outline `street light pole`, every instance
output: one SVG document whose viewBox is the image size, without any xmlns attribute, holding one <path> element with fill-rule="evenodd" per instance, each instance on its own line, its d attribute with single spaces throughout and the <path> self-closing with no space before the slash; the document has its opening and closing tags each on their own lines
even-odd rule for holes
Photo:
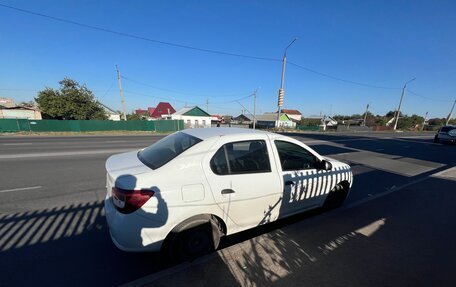
<svg viewBox="0 0 456 287">
<path fill-rule="evenodd" d="M 428 111 L 426 111 L 423 122 L 421 129 L 423 132 L 424 128 L 428 114 Z"/>
<path fill-rule="evenodd" d="M 446 125 L 448 125 L 452 115 L 454 108 L 456 104 L 456 99 L 453 104 L 452 108 L 448 116 L 446 121 Z"/>
<path fill-rule="evenodd" d="M 277 123 L 277 127 L 279 127 L 280 115 L 280 110 L 283 104 L 284 92 L 283 88 L 284 86 L 284 79 L 286 63 L 286 54 L 287 50 L 297 39 L 298 38 L 294 38 L 290 44 L 285 48 L 282 64 L 281 84 L 280 86 L 278 98 L 278 110 Z"/>
<path fill-rule="evenodd" d="M 124 121 L 127 121 L 126 113 L 125 108 L 125 103 L 123 93 L 121 79 L 120 73 L 117 64 L 116 66 L 117 76 L 119 87 L 120 94 L 121 100 L 122 109 L 123 117 Z"/>
<path fill-rule="evenodd" d="M 394 127 L 393 129 L 396 130 L 398 121 L 400 115 L 400 111 L 403 98 L 405 94 L 405 91 L 407 84 L 415 80 L 417 78 L 414 78 L 405 83 L 403 87 L 402 92 L 398 109 L 396 112 L 396 115 Z"/>
<path fill-rule="evenodd" d="M 363 122 L 363 126 L 366 126 L 367 115 L 369 106 L 369 104 L 367 104 L 365 113 Z"/>
<path fill-rule="evenodd" d="M 256 89 L 253 94 L 254 100 L 253 118 L 253 128 L 255 131 L 256 127 L 256 103 L 257 89 Z"/>
</svg>

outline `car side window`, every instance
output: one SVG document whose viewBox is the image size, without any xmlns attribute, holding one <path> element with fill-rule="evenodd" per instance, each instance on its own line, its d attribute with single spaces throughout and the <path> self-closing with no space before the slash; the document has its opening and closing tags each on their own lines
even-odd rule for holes
<svg viewBox="0 0 456 287">
<path fill-rule="evenodd" d="M 305 149 L 295 144 L 289 142 L 283 141 L 274 141 L 278 152 L 283 172 L 284 171 L 290 171 L 317 168 L 319 160 L 311 153 Z"/>
<path fill-rule="evenodd" d="M 256 173 L 271 172 L 269 157 L 267 149 L 266 142 L 261 140 L 255 140 L 251 141 L 244 141 L 228 143 L 222 146 L 214 155 L 210 162 L 210 167 L 214 173 L 220 175 L 237 174 Z"/>
</svg>

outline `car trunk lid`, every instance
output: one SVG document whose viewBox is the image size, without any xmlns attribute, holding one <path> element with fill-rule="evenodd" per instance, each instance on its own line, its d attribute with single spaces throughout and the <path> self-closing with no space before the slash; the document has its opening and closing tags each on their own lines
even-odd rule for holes
<svg viewBox="0 0 456 287">
<path fill-rule="evenodd" d="M 145 165 L 139 160 L 137 155 L 138 151 L 133 151 L 131 152 L 123 153 L 111 156 L 106 162 L 106 169 L 109 176 L 114 179 L 120 176 L 129 175 L 137 175 L 145 172 L 149 172 L 152 170 Z"/>
</svg>

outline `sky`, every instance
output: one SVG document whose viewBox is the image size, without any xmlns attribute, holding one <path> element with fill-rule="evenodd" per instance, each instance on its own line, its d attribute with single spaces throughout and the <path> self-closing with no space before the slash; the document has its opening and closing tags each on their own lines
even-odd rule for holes
<svg viewBox="0 0 456 287">
<path fill-rule="evenodd" d="M 373 0 L 345 1 L 243 1 L 239 0 L 221 1 L 120 1 L 56 0 L 16 1 L 0 0 L 0 97 L 14 98 L 15 102 L 30 101 L 45 87 L 58 88 L 60 79 L 69 77 L 88 87 L 99 101 L 115 110 L 122 110 L 115 65 L 118 65 L 121 74 L 127 114 L 138 108 L 154 107 L 161 101 L 170 102 L 176 110 L 186 106 L 198 105 L 212 114 L 239 115 L 244 108 L 253 114 L 254 106 L 253 94 L 256 89 L 256 113 L 277 112 L 277 98 L 281 80 L 282 60 L 285 49 L 293 39 L 298 38 L 288 49 L 284 85 L 284 109 L 298 109 L 304 116 L 316 115 L 363 114 L 368 103 L 370 112 L 382 115 L 398 107 L 404 83 L 416 77 L 406 88 L 401 111 L 407 115 L 429 113 L 428 117 L 447 117 L 456 95 L 456 1 L 377 1 Z"/>
</svg>

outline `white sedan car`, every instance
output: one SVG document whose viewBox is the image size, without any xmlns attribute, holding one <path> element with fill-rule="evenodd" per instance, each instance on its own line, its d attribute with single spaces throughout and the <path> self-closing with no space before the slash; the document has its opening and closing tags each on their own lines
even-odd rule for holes
<svg viewBox="0 0 456 287">
<path fill-rule="evenodd" d="M 277 134 L 247 129 L 223 128 L 190 129 L 174 133 L 141 150 L 111 156 L 106 162 L 107 178 L 107 195 L 105 201 L 106 216 L 112 240 L 117 247 L 125 251 L 163 251 L 174 258 L 189 259 L 206 253 L 218 247 L 221 235 L 229 235 L 317 207 L 335 207 L 341 205 L 350 190 L 353 176 L 349 165 L 320 155 L 306 145 L 292 138 Z"/>
</svg>

